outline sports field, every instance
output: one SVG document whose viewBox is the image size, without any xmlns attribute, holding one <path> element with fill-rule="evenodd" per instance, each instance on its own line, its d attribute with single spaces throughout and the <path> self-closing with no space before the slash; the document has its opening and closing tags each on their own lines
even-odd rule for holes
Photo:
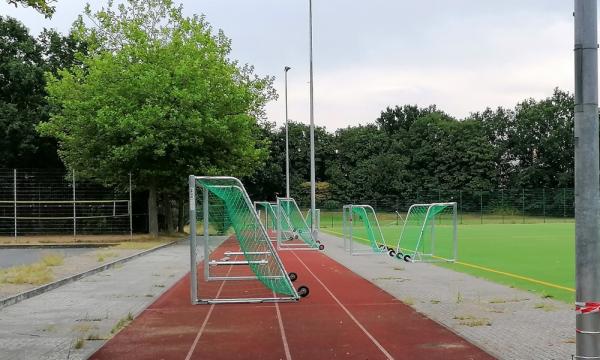
<svg viewBox="0 0 600 360">
<path fill-rule="evenodd" d="M 560 223 L 558 218 L 544 223 L 538 218 L 505 218 L 505 223 L 478 223 L 476 218 L 466 217 L 458 227 L 458 261 L 454 264 L 441 264 L 454 270 L 468 273 L 500 283 L 531 291 L 567 302 L 574 301 L 575 288 L 574 245 L 574 225 L 572 221 Z M 396 244 L 402 228 L 402 221 L 396 221 L 396 214 L 383 213 L 378 214 L 383 234 L 388 244 Z M 322 213 L 321 222 L 321 230 L 330 234 L 342 236 L 341 213 L 330 213 Z M 441 236 L 450 232 L 451 227 L 444 221 L 435 228 Z M 367 234 L 356 228 L 354 240 L 366 242 Z M 439 243 L 437 247 L 447 247 L 450 243 Z"/>
</svg>

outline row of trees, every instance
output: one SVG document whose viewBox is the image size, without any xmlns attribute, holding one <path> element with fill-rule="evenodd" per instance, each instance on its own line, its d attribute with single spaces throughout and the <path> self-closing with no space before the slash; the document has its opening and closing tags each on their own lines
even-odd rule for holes
<svg viewBox="0 0 600 360">
<path fill-rule="evenodd" d="M 168 231 L 183 227 L 187 174 L 226 175 L 242 177 L 254 198 L 271 200 L 285 189 L 285 130 L 265 121 L 264 105 L 277 97 L 272 87 L 273 78 L 256 76 L 252 67 L 230 59 L 231 43 L 222 32 L 213 30 L 202 16 L 187 17 L 169 0 L 129 0 L 117 6 L 112 5 L 95 12 L 88 7 L 85 11 L 87 22 L 80 16 L 68 36 L 49 30 L 34 38 L 22 24 L 8 17 L 0 18 L 0 167 L 64 167 L 113 187 L 125 186 L 131 171 L 137 191 L 147 193 L 150 232 L 157 235 L 159 212 L 165 220 L 161 226 Z M 512 109 L 500 108 L 472 114 L 468 119 L 455 119 L 437 108 L 408 105 L 385 109 L 373 124 L 343 128 L 331 133 L 322 128 L 316 128 L 317 196 L 319 200 L 380 199 L 416 190 L 469 188 L 478 189 L 517 187 L 569 187 L 573 185 L 573 100 L 570 94 L 557 89 L 551 97 L 540 101 L 527 99 Z M 291 194 L 304 200 L 309 194 L 309 130 L 304 124 L 290 123 Z"/>
<path fill-rule="evenodd" d="M 556 88 L 551 96 L 543 100 L 526 99 L 511 109 L 501 107 L 474 113 L 466 119 L 455 119 L 434 106 L 424 107 L 407 105 L 384 109 L 373 124 L 348 127 L 329 134 L 324 128 L 316 128 L 317 181 L 321 182 L 321 197 L 343 202 L 359 199 L 377 200 L 422 191 L 460 189 L 483 190 L 510 188 L 568 188 L 573 186 L 573 141 L 574 101 L 572 95 Z M 285 164 L 285 129 L 281 127 L 267 132 L 270 139 L 270 154 L 263 175 L 250 179 L 257 197 L 273 198 L 276 191 L 281 193 L 285 180 L 283 171 Z M 307 126 L 293 122 L 290 126 L 290 148 L 292 196 L 306 198 L 309 169 Z"/>
</svg>

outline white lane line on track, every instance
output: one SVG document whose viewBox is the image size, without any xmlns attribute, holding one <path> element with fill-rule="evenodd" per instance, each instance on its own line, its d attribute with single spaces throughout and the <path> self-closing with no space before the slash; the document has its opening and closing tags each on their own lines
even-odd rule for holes
<svg viewBox="0 0 600 360">
<path fill-rule="evenodd" d="M 190 360 L 192 355 L 207 324 L 210 317 L 215 306 L 215 304 L 211 304 L 208 312 L 201 327 L 198 332 L 192 345 L 185 359 L 186 360 Z M 225 281 L 222 281 L 222 282 L 217 293 L 215 298 L 219 298 L 225 283 Z M 228 276 L 233 266 L 230 265 L 226 276 Z"/>
<path fill-rule="evenodd" d="M 392 355 L 377 341 L 373 335 L 369 333 L 367 329 L 355 318 L 352 314 L 339 300 L 330 290 L 310 269 L 298 256 L 294 251 L 290 251 L 316 280 L 328 293 L 335 301 L 344 311 L 355 323 L 363 332 L 379 349 L 386 357 L 387 359 L 392 360 L 394 359 Z"/>
<path fill-rule="evenodd" d="M 286 360 L 290 360 L 292 359 L 284 328 L 280 310 L 279 305 L 276 301 L 275 303 L 276 313 L 279 325 L 282 340 L 286 357 Z M 274 295 L 275 297 L 275 293 L 273 293 Z"/>
</svg>

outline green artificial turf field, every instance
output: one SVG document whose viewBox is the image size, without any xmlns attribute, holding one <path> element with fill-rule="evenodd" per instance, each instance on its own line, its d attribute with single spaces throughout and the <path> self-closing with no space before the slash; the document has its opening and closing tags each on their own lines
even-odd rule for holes
<svg viewBox="0 0 600 360">
<path fill-rule="evenodd" d="M 478 224 L 474 220 L 458 226 L 458 261 L 454 264 L 441 264 L 446 267 L 504 284 L 535 292 L 547 297 L 551 297 L 567 302 L 574 302 L 574 222 L 562 222 L 540 223 L 526 217 L 524 223 Z M 396 226 L 395 214 L 381 214 L 379 218 L 386 241 L 390 245 L 396 246 L 402 227 L 400 220 Z M 321 219 L 321 230 L 330 234 L 342 236 L 341 215 L 327 212 Z M 450 238 L 451 227 L 442 223 L 436 226 L 436 238 Z M 446 241 L 436 241 L 436 252 L 450 253 L 450 240 Z M 366 233 L 357 226 L 354 240 L 367 239 Z"/>
</svg>

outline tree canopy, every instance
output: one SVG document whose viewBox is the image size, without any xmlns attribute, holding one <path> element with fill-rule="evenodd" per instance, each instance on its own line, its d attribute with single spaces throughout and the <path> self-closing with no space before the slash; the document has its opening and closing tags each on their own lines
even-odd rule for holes
<svg viewBox="0 0 600 360">
<path fill-rule="evenodd" d="M 52 110 L 50 119 L 39 126 L 40 133 L 57 138 L 59 145 L 59 154 L 67 166 L 77 170 L 80 175 L 101 179 L 108 184 L 122 184 L 131 171 L 138 189 L 147 189 L 149 193 L 150 228 L 152 233 L 157 234 L 156 198 L 162 193 L 182 193 L 187 174 L 250 176 L 267 155 L 266 141 L 259 140 L 259 124 L 265 103 L 274 97 L 271 78 L 255 76 L 251 66 L 243 66 L 229 58 L 231 43 L 221 31 L 215 32 L 202 16 L 183 17 L 181 7 L 175 7 L 170 0 L 130 0 L 116 7 L 111 3 L 106 8 L 96 12 L 86 7 L 87 16 L 94 19 L 95 26 L 89 28 L 81 18 L 74 24 L 73 35 L 88 45 L 89 55 L 78 55 L 79 64 L 48 75 L 47 89 Z"/>
</svg>

